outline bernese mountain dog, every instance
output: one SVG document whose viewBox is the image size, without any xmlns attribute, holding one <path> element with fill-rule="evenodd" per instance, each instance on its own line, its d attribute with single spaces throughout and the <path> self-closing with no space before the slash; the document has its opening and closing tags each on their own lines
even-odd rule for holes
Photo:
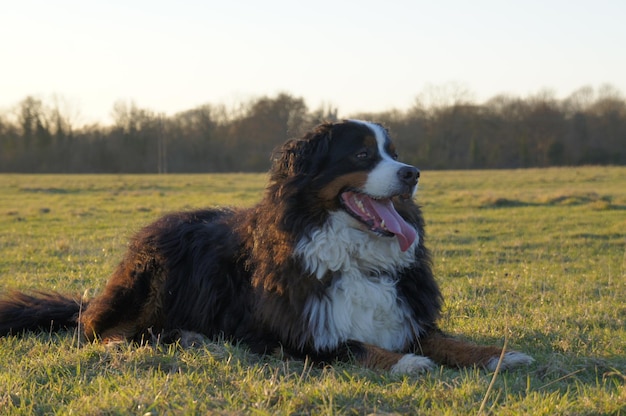
<svg viewBox="0 0 626 416">
<path fill-rule="evenodd" d="M 424 219 L 414 199 L 420 174 L 417 168 L 400 162 L 386 129 L 377 123 L 351 120 L 322 124 L 300 138 L 287 141 L 274 154 L 269 183 L 259 204 L 249 209 L 219 208 L 169 214 L 142 229 L 131 240 L 126 254 L 101 293 L 93 299 L 84 301 L 56 293 L 7 293 L 0 300 L 0 336 L 30 330 L 46 330 L 78 327 L 86 339 L 106 342 L 185 339 L 194 333 L 213 339 L 220 337 L 246 345 L 252 352 L 310 359 L 321 364 L 352 360 L 366 367 L 398 373 L 423 372 L 437 363 L 450 366 L 481 366 L 491 370 L 529 364 L 533 359 L 524 353 L 470 343 L 444 334 L 437 326 L 443 299 L 433 275 L 430 255 L 424 241 Z"/>
</svg>

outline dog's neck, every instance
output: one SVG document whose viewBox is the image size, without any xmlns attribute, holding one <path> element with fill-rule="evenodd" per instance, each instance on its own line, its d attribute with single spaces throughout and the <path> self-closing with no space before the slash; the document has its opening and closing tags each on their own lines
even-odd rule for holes
<svg viewBox="0 0 626 416">
<path fill-rule="evenodd" d="M 329 273 L 352 274 L 359 274 L 365 276 L 389 275 L 410 265 L 415 261 L 415 247 L 419 241 L 419 235 L 408 250 L 402 252 L 397 240 L 393 237 L 382 236 L 363 229 L 359 222 L 343 211 L 336 211 L 331 213 L 326 223 L 303 237 L 297 243 L 294 255 L 299 258 L 304 265 L 306 270 L 320 280 Z"/>
</svg>

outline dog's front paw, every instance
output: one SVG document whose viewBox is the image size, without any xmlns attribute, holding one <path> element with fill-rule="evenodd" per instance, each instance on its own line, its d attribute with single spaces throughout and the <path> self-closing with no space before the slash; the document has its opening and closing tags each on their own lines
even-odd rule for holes
<svg viewBox="0 0 626 416">
<path fill-rule="evenodd" d="M 407 354 L 398 360 L 398 362 L 391 367 L 390 372 L 393 374 L 398 374 L 421 373 L 429 370 L 435 367 L 435 363 L 433 361 L 426 357 L 413 354 Z"/>
<path fill-rule="evenodd" d="M 506 352 L 504 356 L 500 365 L 500 369 L 504 370 L 526 365 L 530 365 L 535 360 L 530 356 L 519 352 L 513 351 L 509 351 L 511 352 Z M 489 360 L 485 366 L 487 370 L 491 371 L 495 371 L 498 365 L 500 358 L 499 356 L 494 356 Z"/>
</svg>

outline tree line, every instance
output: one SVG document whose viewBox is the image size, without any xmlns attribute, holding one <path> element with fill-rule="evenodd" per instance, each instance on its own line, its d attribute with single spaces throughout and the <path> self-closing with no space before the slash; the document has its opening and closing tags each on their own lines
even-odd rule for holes
<svg viewBox="0 0 626 416">
<path fill-rule="evenodd" d="M 112 109 L 113 125 L 73 125 L 72 118 L 56 101 L 48 104 L 31 95 L 0 115 L 0 172 L 56 173 L 260 172 L 268 169 L 272 150 L 288 138 L 297 137 L 319 122 L 337 120 L 338 110 L 330 105 L 311 110 L 303 98 L 282 93 L 252 99 L 232 109 L 222 105 L 207 104 L 170 116 L 163 115 L 129 102 L 116 102 Z M 556 99 L 552 93 L 545 91 L 527 98 L 499 95 L 477 105 L 462 92 L 435 90 L 418 95 L 413 106 L 406 110 L 392 110 L 376 113 L 354 114 L 349 117 L 379 121 L 391 130 L 402 160 L 424 169 L 520 168 L 596 164 L 626 164 L 626 102 L 619 91 L 609 85 L 596 89 L 585 86 L 563 99 Z"/>
</svg>

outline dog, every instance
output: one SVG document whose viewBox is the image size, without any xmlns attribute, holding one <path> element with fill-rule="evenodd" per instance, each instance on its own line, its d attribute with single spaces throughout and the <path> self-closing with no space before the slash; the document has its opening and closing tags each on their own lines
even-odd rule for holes
<svg viewBox="0 0 626 416">
<path fill-rule="evenodd" d="M 129 340 L 141 342 L 156 336 L 170 343 L 195 333 L 213 339 L 220 337 L 245 345 L 256 354 L 274 354 L 311 360 L 324 366 L 347 360 L 375 370 L 403 373 L 420 373 L 436 366 L 481 366 L 489 370 L 530 364 L 533 360 L 529 355 L 492 346 L 478 345 L 443 334 L 437 324 L 443 300 L 433 274 L 430 254 L 425 245 L 424 221 L 420 207 L 414 203 L 420 170 L 399 161 L 388 131 L 377 123 L 353 120 L 318 125 L 301 138 L 289 140 L 274 152 L 269 181 L 261 201 L 250 209 L 219 208 L 169 214 L 140 230 L 130 241 L 127 252 L 100 295 L 84 302 L 59 293 L 9 293 L 0 298 L 0 337 L 29 330 L 56 330 L 79 327 L 86 340 L 108 342 Z"/>
</svg>

